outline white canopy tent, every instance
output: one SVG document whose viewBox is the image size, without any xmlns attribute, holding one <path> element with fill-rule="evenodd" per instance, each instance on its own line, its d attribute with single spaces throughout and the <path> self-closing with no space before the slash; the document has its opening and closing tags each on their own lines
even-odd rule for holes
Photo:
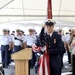
<svg viewBox="0 0 75 75">
<path fill-rule="evenodd" d="M 46 19 L 47 11 L 47 4 L 48 0 L 0 0 L 0 22 L 4 22 L 17 21 L 24 21 L 29 20 L 27 21 L 32 20 L 45 20 Z M 53 18 L 55 20 L 60 20 L 64 21 L 75 22 L 75 0 L 52 0 L 52 4 Z"/>
</svg>

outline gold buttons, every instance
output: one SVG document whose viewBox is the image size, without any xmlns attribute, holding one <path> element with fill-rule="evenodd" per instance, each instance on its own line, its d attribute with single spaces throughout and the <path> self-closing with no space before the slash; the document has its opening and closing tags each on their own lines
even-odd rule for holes
<svg viewBox="0 0 75 75">
<path fill-rule="evenodd" d="M 50 45 L 49 48 L 51 47 Z"/>
</svg>

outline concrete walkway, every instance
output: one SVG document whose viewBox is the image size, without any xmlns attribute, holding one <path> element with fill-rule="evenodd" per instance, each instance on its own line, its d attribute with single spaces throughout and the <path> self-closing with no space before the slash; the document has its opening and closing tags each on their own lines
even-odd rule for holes
<svg viewBox="0 0 75 75">
<path fill-rule="evenodd" d="M 62 74 L 60 75 L 70 75 L 73 74 L 69 71 L 71 71 L 71 65 L 70 67 L 67 61 L 69 61 L 67 59 L 67 55 L 65 55 L 63 60 L 64 62 L 64 67 L 62 71 Z M 4 69 L 5 73 L 5 75 L 15 75 L 15 71 L 13 70 L 15 70 L 14 65 L 16 64 L 12 63 L 7 69 Z M 30 71 L 30 75 L 37 75 L 34 70 L 35 69 L 31 69 Z"/>
</svg>

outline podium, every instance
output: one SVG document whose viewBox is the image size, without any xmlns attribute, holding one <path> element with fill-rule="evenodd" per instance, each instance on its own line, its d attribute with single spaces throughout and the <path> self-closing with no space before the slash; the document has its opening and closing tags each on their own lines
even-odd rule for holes
<svg viewBox="0 0 75 75">
<path fill-rule="evenodd" d="M 31 48 L 28 48 L 24 49 L 15 53 L 11 55 L 11 60 L 12 58 L 15 62 L 15 75 L 29 75 L 29 68 L 28 64 L 29 66 L 28 62 L 32 57 L 32 52 Z"/>
</svg>

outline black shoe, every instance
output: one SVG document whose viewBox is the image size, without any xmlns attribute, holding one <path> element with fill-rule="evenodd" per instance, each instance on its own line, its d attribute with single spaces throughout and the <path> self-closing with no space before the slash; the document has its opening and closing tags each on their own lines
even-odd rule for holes
<svg viewBox="0 0 75 75">
<path fill-rule="evenodd" d="M 30 66 L 30 69 L 33 69 L 33 66 Z"/>
<path fill-rule="evenodd" d="M 3 68 L 5 68 L 5 65 L 3 65 Z"/>
<path fill-rule="evenodd" d="M 5 68 L 8 68 L 8 66 L 5 66 Z"/>
<path fill-rule="evenodd" d="M 69 71 L 69 72 L 73 72 L 71 71 L 73 70 Z"/>
<path fill-rule="evenodd" d="M 5 65 L 5 68 L 8 68 L 8 65 Z"/>
<path fill-rule="evenodd" d="M 2 64 L 3 68 L 5 68 L 5 66 L 6 65 Z"/>
<path fill-rule="evenodd" d="M 34 72 L 37 74 L 37 71 Z"/>
</svg>

